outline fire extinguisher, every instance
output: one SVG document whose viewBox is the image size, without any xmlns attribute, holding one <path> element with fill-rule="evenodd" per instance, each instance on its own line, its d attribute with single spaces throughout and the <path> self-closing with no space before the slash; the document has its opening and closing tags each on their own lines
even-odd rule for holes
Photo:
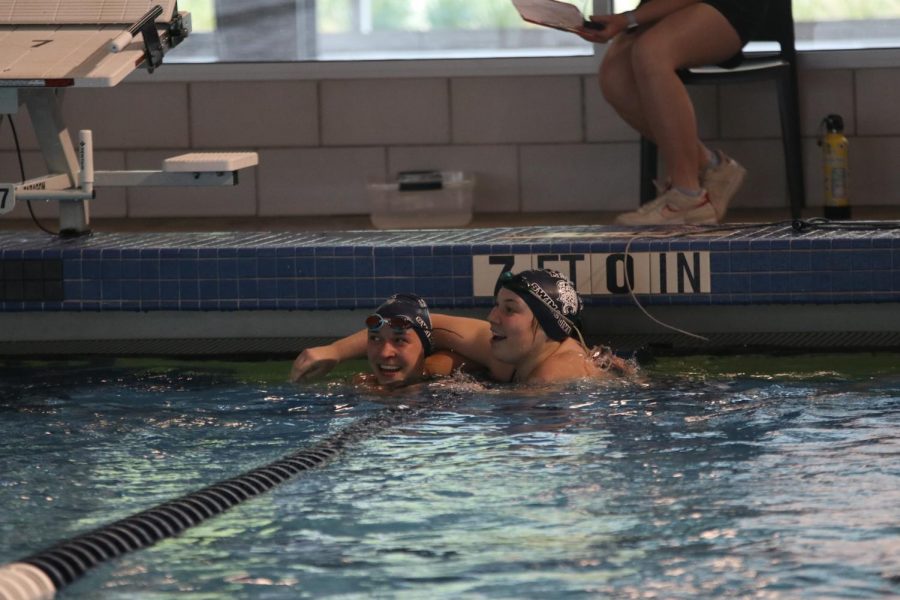
<svg viewBox="0 0 900 600">
<path fill-rule="evenodd" d="M 818 142 L 823 150 L 824 200 L 824 216 L 829 219 L 851 219 L 851 212 L 849 198 L 849 156 L 848 151 L 849 143 L 843 132 L 844 125 L 842 117 L 836 114 L 829 114 L 822 120 L 822 126 L 825 132 Z"/>
</svg>

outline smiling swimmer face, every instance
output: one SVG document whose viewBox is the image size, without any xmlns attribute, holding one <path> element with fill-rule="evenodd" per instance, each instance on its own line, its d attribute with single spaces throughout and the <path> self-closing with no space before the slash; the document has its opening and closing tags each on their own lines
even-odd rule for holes
<svg viewBox="0 0 900 600">
<path fill-rule="evenodd" d="M 548 340 L 542 329 L 536 327 L 534 314 L 527 304 L 515 293 L 502 287 L 497 293 L 495 306 L 488 315 L 492 335 L 491 344 L 491 352 L 495 359 L 507 364 L 519 364 L 534 350 L 535 346 L 543 344 Z"/>
<path fill-rule="evenodd" d="M 367 346 L 367 357 L 372 371 L 380 385 L 391 387 L 403 385 L 421 380 L 424 372 L 425 352 L 421 341 L 413 329 L 397 330 L 390 327 L 383 327 L 376 331 L 369 331 Z"/>
</svg>

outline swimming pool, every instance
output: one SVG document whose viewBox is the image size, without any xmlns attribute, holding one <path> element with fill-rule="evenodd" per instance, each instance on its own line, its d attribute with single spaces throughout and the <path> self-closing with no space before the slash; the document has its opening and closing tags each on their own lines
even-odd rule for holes
<svg viewBox="0 0 900 600">
<path fill-rule="evenodd" d="M 645 381 L 569 386 L 552 394 L 493 386 L 482 390 L 462 382 L 416 391 L 400 399 L 407 404 L 440 401 L 441 406 L 401 425 L 373 432 L 334 460 L 173 538 L 97 567 L 60 593 L 61 598 L 282 598 L 339 596 L 344 598 L 759 597 L 811 598 L 878 597 L 900 593 L 900 373 L 896 354 L 783 357 L 762 356 L 669 358 L 644 366 Z M 386 407 L 340 382 L 347 371 L 329 381 L 300 387 L 283 383 L 290 362 L 227 363 L 89 360 L 61 362 L 0 362 L 0 564 L 14 561 L 55 543 L 271 461 L 331 434 Z"/>
</svg>

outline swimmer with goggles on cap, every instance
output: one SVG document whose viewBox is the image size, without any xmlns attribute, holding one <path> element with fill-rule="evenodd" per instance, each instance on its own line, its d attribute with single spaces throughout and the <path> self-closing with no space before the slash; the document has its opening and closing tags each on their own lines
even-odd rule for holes
<svg viewBox="0 0 900 600">
<path fill-rule="evenodd" d="M 435 349 L 432 339 L 433 333 L 431 317 L 425 300 L 413 294 L 395 294 L 389 298 L 370 315 L 366 317 L 364 331 L 326 346 L 304 350 L 294 363 L 291 377 L 293 381 L 326 373 L 343 359 L 360 357 L 362 353 L 359 349 L 360 334 L 364 334 L 364 351 L 372 372 L 356 375 L 354 383 L 385 389 L 393 389 L 429 380 L 437 376 L 448 375 L 463 365 L 464 360 L 454 353 Z"/>
<path fill-rule="evenodd" d="M 607 349 L 589 349 L 584 342 L 581 332 L 582 300 L 571 281 L 559 272 L 548 269 L 536 269 L 517 273 L 505 272 L 499 277 L 495 290 L 495 303 L 486 320 L 432 313 L 430 317 L 434 325 L 430 339 L 434 347 L 449 350 L 488 370 L 492 379 L 503 382 L 519 382 L 531 384 L 555 383 L 583 379 L 604 379 L 614 374 L 631 375 L 635 369 L 632 364 L 618 357 Z M 305 350 L 295 362 L 291 377 L 294 381 L 325 373 L 340 361 L 361 356 L 367 349 L 367 333 L 363 330 L 327 346 Z"/>
</svg>

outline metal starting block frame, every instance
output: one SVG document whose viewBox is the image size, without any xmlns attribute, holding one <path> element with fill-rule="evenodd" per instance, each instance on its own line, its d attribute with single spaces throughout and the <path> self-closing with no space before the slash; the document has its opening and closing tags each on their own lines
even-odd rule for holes
<svg viewBox="0 0 900 600">
<path fill-rule="evenodd" d="M 13 115 L 24 105 L 27 109 L 48 169 L 48 175 L 16 183 L 0 183 L 0 215 L 12 211 L 18 200 L 59 201 L 59 230 L 61 236 L 78 236 L 90 233 L 89 201 L 94 199 L 96 187 L 179 186 L 225 186 L 238 184 L 238 170 L 258 164 L 258 155 L 253 152 L 231 153 L 190 153 L 166 159 L 159 171 L 95 171 L 93 167 L 93 141 L 91 130 L 79 131 L 77 151 L 63 121 L 60 108 L 63 90 L 70 87 L 113 87 L 139 66 L 152 71 L 162 64 L 163 55 L 187 36 L 190 30 L 189 13 L 177 11 L 177 0 L 112 0 L 101 3 L 89 0 L 0 0 L 0 114 Z"/>
</svg>

